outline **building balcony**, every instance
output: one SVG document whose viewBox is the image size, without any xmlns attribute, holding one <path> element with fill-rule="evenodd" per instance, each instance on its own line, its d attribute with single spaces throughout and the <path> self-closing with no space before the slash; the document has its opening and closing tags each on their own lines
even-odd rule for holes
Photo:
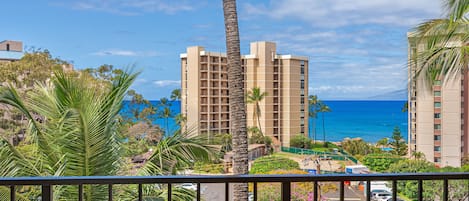
<svg viewBox="0 0 469 201">
<path fill-rule="evenodd" d="M 345 196 L 350 196 L 345 193 L 347 189 L 345 184 L 351 181 L 361 181 L 365 183 L 376 181 L 389 181 L 393 190 L 391 193 L 393 200 L 397 200 L 398 182 L 409 180 L 416 181 L 417 193 L 418 200 L 424 200 L 423 196 L 424 188 L 423 181 L 442 181 L 442 200 L 448 200 L 450 194 L 453 193 L 449 187 L 449 182 L 456 180 L 469 181 L 469 172 L 464 173 L 414 173 L 392 174 L 347 174 L 333 175 L 329 174 L 319 175 L 254 175 L 208 176 L 99 176 L 77 177 L 32 177 L 0 178 L 0 186 L 4 186 L 9 187 L 10 193 L 9 200 L 16 200 L 16 188 L 20 186 L 36 186 L 41 188 L 40 197 L 42 201 L 52 201 L 54 197 L 54 187 L 63 186 L 77 186 L 77 200 L 81 201 L 84 200 L 84 186 L 91 185 L 102 185 L 107 187 L 109 197 L 108 200 L 112 200 L 116 198 L 113 197 L 113 186 L 118 185 L 136 185 L 137 187 L 135 194 L 138 200 L 144 200 L 143 191 L 144 187 L 150 187 L 159 184 L 166 192 L 166 200 L 173 200 L 173 190 L 180 188 L 180 184 L 185 183 L 191 183 L 195 186 L 194 193 L 194 200 L 202 200 L 202 190 L 201 185 L 212 183 L 223 186 L 212 193 L 219 193 L 223 200 L 230 200 L 230 192 L 233 191 L 232 184 L 237 183 L 248 183 L 253 185 L 252 200 L 259 200 L 257 190 L 258 183 L 278 183 L 280 194 L 279 200 L 292 200 L 292 184 L 299 182 L 311 182 L 313 186 L 311 190 L 312 200 L 319 200 L 319 186 L 320 182 L 336 182 L 338 187 L 337 200 L 350 200 Z M 367 200 L 371 200 L 371 185 L 365 185 L 364 194 Z"/>
</svg>

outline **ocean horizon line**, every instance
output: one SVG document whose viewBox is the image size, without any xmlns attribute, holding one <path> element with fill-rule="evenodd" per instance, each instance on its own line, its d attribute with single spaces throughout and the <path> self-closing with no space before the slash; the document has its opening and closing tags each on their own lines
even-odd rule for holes
<svg viewBox="0 0 469 201">
<path fill-rule="evenodd" d="M 323 100 L 320 101 L 324 101 L 378 101 L 376 102 L 383 101 L 393 101 L 400 102 L 409 101 L 406 99 L 402 100 L 392 99 L 386 100 L 382 99 L 384 100 L 364 99 L 327 99 Z M 148 101 L 160 101 L 160 99 L 148 99 Z M 181 100 L 168 100 L 172 102 L 177 102 Z M 132 101 L 130 100 L 123 100 L 126 101 Z"/>
</svg>

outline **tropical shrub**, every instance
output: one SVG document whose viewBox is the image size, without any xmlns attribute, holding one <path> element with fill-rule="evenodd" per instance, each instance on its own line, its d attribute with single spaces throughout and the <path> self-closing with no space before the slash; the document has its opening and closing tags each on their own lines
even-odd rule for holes
<svg viewBox="0 0 469 201">
<path fill-rule="evenodd" d="M 388 170 L 388 172 L 395 173 L 413 173 L 436 172 L 461 172 L 464 170 L 461 168 L 446 167 L 444 168 L 438 168 L 433 164 L 424 160 L 413 160 L 405 159 L 393 164 L 392 164 Z M 469 195 L 469 191 L 466 190 L 469 189 L 469 184 L 462 180 L 452 180 L 448 182 L 449 186 L 449 200 L 463 200 Z M 423 188 L 424 189 L 423 196 L 423 200 L 441 200 L 443 191 L 443 181 L 423 181 Z M 418 196 L 418 185 L 417 181 L 403 181 L 398 183 L 398 192 L 403 194 L 407 197 L 416 200 Z"/>
<path fill-rule="evenodd" d="M 26 131 L 29 146 L 15 147 L 4 138 L 0 138 L 0 177 L 39 176 L 96 176 L 117 175 L 121 170 L 123 160 L 119 135 L 120 128 L 119 115 L 121 105 L 127 90 L 136 78 L 137 74 L 122 73 L 110 82 L 94 82 L 90 77 L 56 72 L 49 84 L 36 84 L 25 97 L 20 97 L 17 90 L 12 86 L 0 88 L 0 104 L 4 104 L 17 109 L 27 118 L 29 125 Z M 213 153 L 211 148 L 205 146 L 196 138 L 189 139 L 187 134 L 176 134 L 162 139 L 156 146 L 145 164 L 139 171 L 138 175 L 162 175 L 173 174 L 197 160 L 209 160 Z M 108 195 L 106 186 L 96 186 L 84 185 L 84 200 L 106 200 Z M 76 186 L 62 186 L 54 188 L 54 197 L 63 200 L 74 200 L 77 196 L 78 190 Z M 38 200 L 40 191 L 27 187 L 20 187 L 17 193 L 19 200 L 26 196 L 31 200 Z M 165 190 L 163 186 L 147 186 L 144 191 L 146 196 L 165 195 Z M 192 200 L 194 194 L 186 192 L 182 189 L 175 188 L 173 194 L 179 200 Z M 7 196 L 8 188 L 0 187 L 0 200 L 8 200 Z M 136 195 L 128 194 L 118 195 L 125 200 L 135 200 Z M 35 115 L 44 120 L 38 120 Z"/>
<path fill-rule="evenodd" d="M 281 183 L 258 183 L 257 188 L 258 186 L 258 201 L 281 201 Z M 314 196 L 314 187 L 312 182 L 295 182 L 291 184 L 291 200 L 313 200 Z M 327 182 L 321 182 L 320 185 L 321 189 L 321 193 L 327 193 L 333 191 L 337 191 L 337 186 L 331 183 Z M 308 174 L 301 170 L 273 170 L 266 173 L 269 174 Z M 253 192 L 253 186 L 252 183 L 249 187 L 249 191 Z"/>
<path fill-rule="evenodd" d="M 290 146 L 293 147 L 306 149 L 310 149 L 312 146 L 312 140 L 303 135 L 299 134 L 290 139 Z"/>
<path fill-rule="evenodd" d="M 383 172 L 387 170 L 391 166 L 389 165 L 394 164 L 404 159 L 400 157 L 395 155 L 389 154 L 369 154 L 365 156 L 360 160 L 364 163 L 363 164 L 370 168 L 371 170 L 379 172 Z"/>
<path fill-rule="evenodd" d="M 297 162 L 287 158 L 278 156 L 266 156 L 259 158 L 254 161 L 251 167 L 250 174 L 266 174 L 271 171 L 276 170 L 295 170 L 299 169 L 299 165 Z"/>
</svg>

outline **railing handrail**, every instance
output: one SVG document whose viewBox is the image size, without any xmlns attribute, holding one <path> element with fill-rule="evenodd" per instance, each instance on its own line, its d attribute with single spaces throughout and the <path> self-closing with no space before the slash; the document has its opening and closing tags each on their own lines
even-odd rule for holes
<svg viewBox="0 0 469 201">
<path fill-rule="evenodd" d="M 0 186 L 19 185 L 68 185 L 91 184 L 143 184 L 166 183 L 234 183 L 257 182 L 303 182 L 326 181 L 365 181 L 388 180 L 452 180 L 469 179 L 469 172 L 461 172 L 455 173 L 420 173 L 364 174 L 333 174 L 311 175 L 302 174 L 300 175 L 236 175 L 220 176 L 216 175 L 202 176 L 183 176 L 179 175 L 167 176 L 89 176 L 55 177 L 0 177 Z"/>
</svg>

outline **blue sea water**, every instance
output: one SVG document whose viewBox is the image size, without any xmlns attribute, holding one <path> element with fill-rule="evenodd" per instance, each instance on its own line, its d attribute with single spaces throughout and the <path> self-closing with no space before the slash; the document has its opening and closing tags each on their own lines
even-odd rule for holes
<svg viewBox="0 0 469 201">
<path fill-rule="evenodd" d="M 342 141 L 344 137 L 354 138 L 359 137 L 370 142 L 375 142 L 384 137 L 391 137 L 395 125 L 399 127 L 403 137 L 407 140 L 407 114 L 401 111 L 405 101 L 323 101 L 331 108 L 332 112 L 324 113 L 324 130 L 322 124 L 322 114 L 319 114 L 316 120 L 316 129 L 310 127 L 310 136 L 314 137 L 314 130 L 316 130 L 316 136 L 318 140 L 323 140 L 323 135 L 325 131 L 327 141 Z M 180 113 L 180 101 L 173 101 L 170 107 L 174 115 Z M 130 115 L 129 101 L 124 101 L 123 108 L 120 112 L 124 115 Z M 174 119 L 169 119 L 168 124 L 169 130 L 174 131 L 178 129 Z M 165 120 L 157 117 L 154 123 L 159 125 L 166 131 Z M 154 106 L 158 106 L 160 101 L 150 101 Z M 312 125 L 313 119 L 310 118 L 310 125 Z"/>
<path fill-rule="evenodd" d="M 347 137 L 352 138 L 359 137 L 370 142 L 375 142 L 385 137 L 391 137 L 394 127 L 398 126 L 404 139 L 407 139 L 407 113 L 402 112 L 402 108 L 405 102 L 406 101 L 323 101 L 331 108 L 332 112 L 324 113 L 324 117 L 326 136 L 326 141 L 341 141 Z M 316 132 L 319 140 L 323 140 L 322 114 L 318 115 Z M 310 119 L 310 123 L 312 123 L 313 119 Z M 313 130 L 310 135 L 314 135 Z"/>
</svg>

